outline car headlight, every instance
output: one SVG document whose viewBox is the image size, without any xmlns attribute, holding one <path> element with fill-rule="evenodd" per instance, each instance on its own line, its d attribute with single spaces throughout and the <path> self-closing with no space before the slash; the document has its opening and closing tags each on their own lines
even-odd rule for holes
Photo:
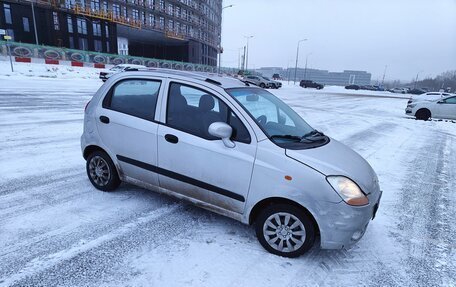
<svg viewBox="0 0 456 287">
<path fill-rule="evenodd" d="M 370 202 L 367 197 L 361 190 L 357 184 L 349 178 L 342 176 L 329 176 L 326 178 L 328 182 L 332 187 L 347 204 L 354 206 L 359 206 L 366 205 Z"/>
<path fill-rule="evenodd" d="M 413 108 L 417 105 L 415 104 L 408 104 L 408 107 Z"/>
</svg>

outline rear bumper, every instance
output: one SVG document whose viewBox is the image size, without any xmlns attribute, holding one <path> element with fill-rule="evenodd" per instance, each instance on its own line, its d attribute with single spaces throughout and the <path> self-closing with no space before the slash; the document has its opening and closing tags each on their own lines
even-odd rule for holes
<svg viewBox="0 0 456 287">
<path fill-rule="evenodd" d="M 362 238 L 370 221 L 374 218 L 379 206 L 380 201 L 382 194 L 382 190 L 378 190 L 368 195 L 369 200 L 369 204 L 365 206 L 355 207 L 349 205 L 344 202 L 336 203 L 327 203 L 325 207 L 325 213 L 319 221 L 319 225 L 321 238 L 321 248 L 326 249 L 334 249 L 349 248 Z"/>
</svg>

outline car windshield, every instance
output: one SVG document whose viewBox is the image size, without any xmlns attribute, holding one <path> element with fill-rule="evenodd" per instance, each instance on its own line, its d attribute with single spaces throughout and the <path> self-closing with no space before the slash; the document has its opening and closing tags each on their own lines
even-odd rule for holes
<svg viewBox="0 0 456 287">
<path fill-rule="evenodd" d="M 269 81 L 270 79 L 266 77 L 264 77 L 262 78 Z"/>
<path fill-rule="evenodd" d="M 330 139 L 322 133 L 314 129 L 306 122 L 291 108 L 271 93 L 262 89 L 250 87 L 244 88 L 235 88 L 227 89 L 227 92 L 238 101 L 257 123 L 271 141 L 284 148 L 301 149 L 319 146 L 327 143 Z"/>
</svg>

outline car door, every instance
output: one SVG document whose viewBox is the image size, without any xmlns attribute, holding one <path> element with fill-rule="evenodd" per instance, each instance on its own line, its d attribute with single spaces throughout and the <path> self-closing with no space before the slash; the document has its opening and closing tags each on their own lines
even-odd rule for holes
<svg viewBox="0 0 456 287">
<path fill-rule="evenodd" d="M 452 119 L 456 119 L 456 97 L 448 97 L 438 102 L 438 110 L 440 117 L 445 118 Z"/>
<path fill-rule="evenodd" d="M 167 96 L 166 107 L 162 106 L 162 113 L 161 118 L 164 124 L 160 124 L 158 131 L 158 165 L 160 172 L 159 179 L 161 187 L 182 194 L 186 196 L 233 212 L 242 213 L 248 193 L 256 151 L 256 143 L 253 139 L 253 131 L 245 124 L 234 106 L 204 87 L 183 81 L 170 82 Z M 212 136 L 208 132 L 208 127 L 212 122 L 226 122 L 233 127 L 233 134 L 232 139 L 235 143 L 235 148 L 227 148 L 221 140 Z"/>
<path fill-rule="evenodd" d="M 121 174 L 153 185 L 158 186 L 158 175 L 151 170 L 150 166 L 157 166 L 157 136 L 158 124 L 155 119 L 157 100 L 161 93 L 163 79 L 159 78 L 136 78 L 134 79 L 123 79 L 114 84 L 104 98 L 96 113 L 98 131 L 104 145 L 109 151 L 112 156 L 116 157 L 120 167 Z"/>
</svg>

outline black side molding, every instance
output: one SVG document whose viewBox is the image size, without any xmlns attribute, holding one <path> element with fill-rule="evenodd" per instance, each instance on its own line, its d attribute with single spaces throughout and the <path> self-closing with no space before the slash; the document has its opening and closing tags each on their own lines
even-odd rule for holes
<svg viewBox="0 0 456 287">
<path fill-rule="evenodd" d="M 187 176 L 177 173 L 146 163 L 120 155 L 116 155 L 118 160 L 159 174 L 177 180 L 211 191 L 222 195 L 236 200 L 241 202 L 245 202 L 245 198 L 243 196 L 233 192 L 210 184 Z"/>
</svg>

